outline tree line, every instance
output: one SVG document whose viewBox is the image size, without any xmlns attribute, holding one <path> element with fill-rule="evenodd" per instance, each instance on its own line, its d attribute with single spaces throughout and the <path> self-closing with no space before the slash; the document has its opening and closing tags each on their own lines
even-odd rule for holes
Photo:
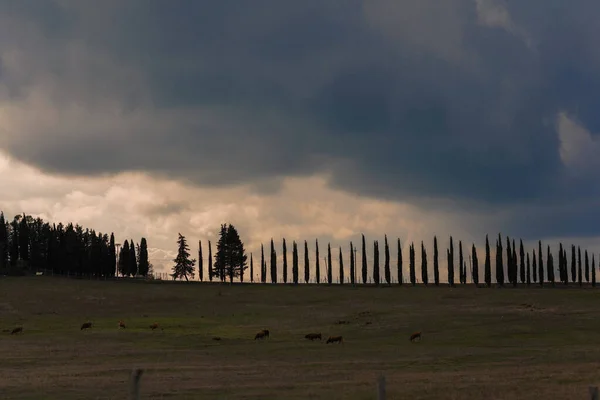
<svg viewBox="0 0 600 400">
<path fill-rule="evenodd" d="M 107 234 L 83 227 L 77 224 L 51 224 L 38 217 L 34 218 L 30 215 L 18 214 L 9 223 L 5 218 L 4 213 L 0 210 L 0 274 L 21 275 L 31 271 L 42 270 L 51 270 L 54 274 L 103 277 L 148 275 L 152 268 L 148 258 L 147 240 L 143 237 L 138 245 L 132 240 L 125 240 L 117 258 L 117 254 L 114 233 Z"/>
<path fill-rule="evenodd" d="M 507 236 L 505 240 L 500 233 L 496 240 L 495 265 L 492 269 L 490 242 L 487 234 L 485 242 L 485 256 L 481 267 L 475 243 L 465 249 L 462 241 L 458 240 L 458 266 L 455 265 L 455 244 L 451 235 L 446 250 L 447 285 L 468 284 L 469 275 L 473 284 L 491 287 L 494 283 L 499 286 L 525 284 L 552 285 L 574 282 L 582 286 L 584 281 L 596 287 L 596 270 L 595 257 L 579 246 L 570 245 L 570 258 L 566 247 L 560 242 L 557 262 L 549 246 L 544 247 L 539 240 L 536 248 L 526 252 L 522 240 L 516 241 Z M 216 254 L 212 255 L 212 243 L 208 241 L 208 280 L 232 281 L 237 278 L 243 283 L 245 269 L 249 269 L 251 283 L 255 281 L 255 267 L 252 253 L 247 266 L 243 245 L 234 226 L 222 226 Z M 388 238 L 385 234 L 383 246 L 383 273 L 381 272 L 379 242 L 374 240 L 372 250 L 372 264 L 369 272 L 367 257 L 369 250 L 363 233 L 360 266 L 356 256 L 357 250 L 353 243 L 349 242 L 349 279 L 345 279 L 344 258 L 340 246 L 337 263 L 339 284 L 392 284 L 392 263 Z M 433 282 L 429 276 L 428 254 L 425 244 L 421 241 L 420 283 L 417 280 L 416 252 L 414 242 L 409 245 L 408 266 L 409 275 L 406 283 L 413 285 L 418 283 L 440 285 L 440 260 L 437 236 L 433 237 Z M 261 243 L 260 258 L 257 268 L 259 283 L 278 283 L 278 262 L 276 246 L 271 238 L 269 255 L 265 257 L 265 246 Z M 288 262 L 288 243 L 284 237 L 282 243 L 282 282 L 298 284 L 302 280 L 300 272 L 298 243 L 292 241 L 292 261 L 290 266 Z M 311 264 L 307 240 L 304 241 L 303 281 L 308 284 L 313 276 L 317 284 L 322 282 L 320 259 L 318 238 L 315 242 L 314 268 Z M 396 267 L 397 284 L 404 284 L 404 261 L 399 237 L 396 241 Z M 333 256 L 330 243 L 328 243 L 325 261 L 325 279 L 327 284 L 333 284 Z M 202 241 L 198 241 L 199 280 L 204 282 L 203 252 Z M 195 259 L 188 267 L 193 274 Z M 235 255 L 229 253 L 232 248 L 237 248 Z M 185 259 L 185 254 L 180 253 L 180 261 Z M 483 268 L 483 280 L 480 282 L 481 268 Z"/>
</svg>

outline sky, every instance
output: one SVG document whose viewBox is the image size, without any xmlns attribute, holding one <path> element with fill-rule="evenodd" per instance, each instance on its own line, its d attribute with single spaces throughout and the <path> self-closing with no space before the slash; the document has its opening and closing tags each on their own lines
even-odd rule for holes
<svg viewBox="0 0 600 400">
<path fill-rule="evenodd" d="M 411 241 L 431 247 L 436 234 L 443 250 L 450 237 L 483 247 L 486 234 L 523 238 L 529 250 L 537 240 L 578 244 L 594 253 L 600 253 L 600 48 L 596 45 L 600 27 L 595 20 L 600 3 L 584 0 L 444 0 L 389 0 L 221 1 L 180 0 L 175 4 L 159 0 L 0 0 L 0 208 L 9 218 L 23 212 L 54 222 L 73 222 L 103 232 L 114 232 L 118 240 L 147 238 L 155 270 L 166 271 L 172 266 L 178 232 L 186 236 L 194 254 L 199 240 L 216 242 L 220 223 L 233 223 L 253 256 L 273 237 L 281 254 L 281 238 L 312 244 L 318 238 L 322 255 L 328 242 L 349 252 L 349 242 L 358 243 L 363 232 L 369 241 L 400 238 L 406 252 Z"/>
</svg>

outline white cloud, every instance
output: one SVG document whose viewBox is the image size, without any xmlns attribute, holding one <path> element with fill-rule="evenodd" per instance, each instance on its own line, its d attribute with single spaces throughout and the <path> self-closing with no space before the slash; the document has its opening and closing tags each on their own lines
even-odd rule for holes
<svg viewBox="0 0 600 400">
<path fill-rule="evenodd" d="M 579 174 L 584 174 L 597 171 L 600 166 L 600 139 L 593 137 L 589 131 L 565 112 L 560 112 L 557 118 L 557 130 L 560 142 L 560 156 L 563 163 L 572 173 Z"/>
</svg>

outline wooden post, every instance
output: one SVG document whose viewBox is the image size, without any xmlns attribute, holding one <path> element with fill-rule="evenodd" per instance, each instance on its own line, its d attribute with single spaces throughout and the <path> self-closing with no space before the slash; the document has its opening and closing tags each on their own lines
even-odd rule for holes
<svg viewBox="0 0 600 400">
<path fill-rule="evenodd" d="M 376 398 L 379 400 L 385 400 L 386 396 L 385 383 L 385 376 L 381 375 L 380 375 L 378 379 L 377 386 L 378 397 Z"/>
<path fill-rule="evenodd" d="M 600 399 L 599 394 L 599 390 L 597 386 L 589 386 L 589 391 L 591 398 L 591 400 L 598 400 Z"/>
<path fill-rule="evenodd" d="M 131 383 L 130 392 L 130 399 L 133 400 L 139 400 L 139 385 L 142 373 L 143 373 L 143 369 L 139 369 L 137 368 L 132 370 L 131 376 L 131 380 L 130 385 Z"/>
</svg>

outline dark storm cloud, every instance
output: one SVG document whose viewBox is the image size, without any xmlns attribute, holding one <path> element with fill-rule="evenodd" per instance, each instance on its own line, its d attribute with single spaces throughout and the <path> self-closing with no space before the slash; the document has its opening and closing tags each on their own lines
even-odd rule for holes
<svg viewBox="0 0 600 400">
<path fill-rule="evenodd" d="M 140 169 L 214 185 L 256 181 L 263 185 L 269 178 L 333 171 L 332 184 L 348 191 L 392 199 L 413 200 L 425 197 L 460 199 L 464 204 L 517 205 L 521 204 L 567 206 L 572 199 L 590 199 L 600 194 L 597 171 L 574 177 L 566 172 L 560 157 L 556 122 L 559 111 L 573 115 L 592 132 L 599 132 L 600 51 L 595 43 L 600 28 L 592 16 L 599 15 L 600 3 L 585 1 L 444 1 L 317 1 L 285 2 L 278 0 L 208 2 L 181 0 L 175 5 L 159 0 L 133 0 L 96 3 L 75 1 L 37 2 L 0 2 L 0 11 L 38 28 L 23 31 L 58 55 L 37 58 L 47 68 L 33 68 L 34 73 L 19 77 L 20 87 L 33 87 L 46 79 L 54 79 L 65 88 L 59 97 L 62 103 L 81 102 L 92 115 L 103 112 L 93 102 L 100 98 L 111 98 L 122 111 L 120 115 L 105 113 L 93 123 L 59 123 L 31 128 L 32 134 L 22 132 L 0 142 L 16 157 L 60 173 L 100 173 Z M 486 5 L 500 4 L 510 19 L 484 25 Z M 0 39 L 0 57 L 20 47 L 19 28 L 15 28 L 10 39 Z M 0 68 L 0 82 L 14 91 L 16 85 L 4 68 Z M 135 71 L 132 85 L 127 85 L 129 75 L 120 75 L 122 70 Z M 587 226 L 584 212 L 571 217 Z M 79 50 L 76 58 L 67 50 L 74 42 Z M 544 228 L 575 230 L 558 223 Z M 598 233 L 598 228 L 580 228 L 589 234 Z M 71 55 L 68 66 L 59 55 Z M 32 44 L 21 51 L 35 52 Z M 99 59 L 115 68 L 107 70 Z"/>
</svg>

